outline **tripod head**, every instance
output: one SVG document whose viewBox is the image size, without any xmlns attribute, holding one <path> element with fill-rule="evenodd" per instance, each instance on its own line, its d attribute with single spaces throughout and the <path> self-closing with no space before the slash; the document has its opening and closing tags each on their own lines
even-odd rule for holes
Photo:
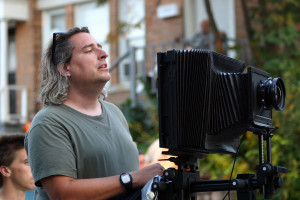
<svg viewBox="0 0 300 200">
<path fill-rule="evenodd" d="M 279 127 L 266 128 L 256 127 L 252 127 L 252 132 L 258 136 L 259 146 L 259 165 L 256 166 L 256 170 L 258 183 L 260 186 L 260 193 L 264 195 L 265 199 L 269 199 L 273 197 L 273 193 L 274 194 L 281 188 L 283 184 L 283 179 L 279 176 L 282 174 L 287 174 L 287 168 L 279 166 L 275 166 L 272 164 L 271 143 L 271 139 L 273 136 L 273 132 L 277 130 L 278 128 Z M 267 153 L 266 158 L 266 163 L 265 161 L 264 148 L 264 144 L 266 144 L 266 149 Z"/>
<path fill-rule="evenodd" d="M 286 167 L 276 166 L 271 163 L 271 140 L 273 133 L 277 128 L 269 129 L 256 127 L 252 127 L 252 132 L 258 136 L 259 144 L 259 163 L 256 167 L 256 178 L 254 174 L 238 174 L 235 179 L 211 180 L 201 180 L 197 165 L 197 158 L 203 158 L 204 154 L 198 154 L 199 157 L 195 157 L 193 153 L 171 151 L 163 152 L 166 154 L 177 155 L 177 157 L 170 157 L 168 160 L 175 163 L 179 169 L 171 168 L 165 170 L 160 181 L 153 182 L 152 187 L 152 191 L 158 193 L 158 199 L 171 200 L 185 200 L 196 199 L 197 193 L 201 192 L 228 191 L 237 191 L 237 199 L 244 200 L 256 200 L 256 190 L 259 190 L 265 199 L 271 199 L 276 192 L 282 187 L 283 181 L 280 175 L 288 173 Z M 266 163 L 264 157 L 264 141 L 266 144 L 267 156 Z"/>
</svg>

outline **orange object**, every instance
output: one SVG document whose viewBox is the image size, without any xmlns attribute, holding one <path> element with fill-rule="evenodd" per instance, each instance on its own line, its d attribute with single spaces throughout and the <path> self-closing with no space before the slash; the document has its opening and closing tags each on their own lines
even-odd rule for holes
<svg viewBox="0 0 300 200">
<path fill-rule="evenodd" d="M 26 122 L 23 126 L 22 128 L 25 133 L 27 133 L 29 130 L 31 123 L 32 122 Z"/>
<path fill-rule="evenodd" d="M 145 167 L 146 165 L 145 161 L 145 157 L 143 153 L 140 153 L 139 156 L 139 169 L 141 169 Z"/>
</svg>

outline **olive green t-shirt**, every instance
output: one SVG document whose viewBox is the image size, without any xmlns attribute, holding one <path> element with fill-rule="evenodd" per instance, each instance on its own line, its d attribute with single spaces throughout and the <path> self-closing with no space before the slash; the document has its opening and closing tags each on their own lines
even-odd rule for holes
<svg viewBox="0 0 300 200">
<path fill-rule="evenodd" d="M 42 187 L 39 180 L 52 175 L 62 175 L 78 179 L 82 179 L 104 177 L 116 175 L 126 172 L 138 170 L 139 166 L 138 155 L 138 151 L 136 145 L 133 141 L 129 132 L 126 120 L 120 110 L 114 105 L 105 101 L 100 101 L 102 108 L 102 114 L 99 116 L 89 116 L 79 112 L 63 104 L 61 105 L 49 104 L 36 114 L 33 120 L 29 131 L 25 139 L 25 148 L 27 152 L 29 161 L 36 186 L 35 195 L 35 199 L 50 199 Z"/>
</svg>

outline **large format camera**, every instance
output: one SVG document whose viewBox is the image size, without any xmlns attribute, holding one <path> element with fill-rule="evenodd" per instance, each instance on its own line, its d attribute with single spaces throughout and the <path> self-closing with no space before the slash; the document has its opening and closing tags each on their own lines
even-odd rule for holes
<svg viewBox="0 0 300 200">
<path fill-rule="evenodd" d="M 237 190 L 239 199 L 256 199 L 255 190 L 259 189 L 269 199 L 282 185 L 282 181 L 279 175 L 287 172 L 287 168 L 271 165 L 271 141 L 272 133 L 275 129 L 272 124 L 272 110 L 283 110 L 285 106 L 285 89 L 283 81 L 279 78 L 272 79 L 268 73 L 254 67 L 248 67 L 246 72 L 246 64 L 242 61 L 230 58 L 212 51 L 199 49 L 197 50 L 173 50 L 158 53 L 158 92 L 159 114 L 159 133 L 160 147 L 169 149 L 163 153 L 175 156 L 170 159 L 178 166 L 178 170 L 168 169 L 161 182 L 153 184 L 154 190 L 158 191 L 158 199 L 188 199 L 195 198 L 195 192 L 227 190 Z M 251 131 L 259 136 L 259 164 L 257 168 L 257 178 L 251 174 L 244 174 L 238 175 L 237 179 L 208 181 L 201 181 L 195 164 L 196 160 L 204 155 L 214 153 L 237 154 L 241 136 L 247 131 Z M 264 158 L 264 142 L 267 142 L 267 159 Z"/>
</svg>

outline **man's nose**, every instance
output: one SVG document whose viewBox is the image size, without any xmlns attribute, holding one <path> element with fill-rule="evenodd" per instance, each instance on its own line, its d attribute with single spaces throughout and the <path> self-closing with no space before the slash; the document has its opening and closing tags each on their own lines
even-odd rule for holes
<svg viewBox="0 0 300 200">
<path fill-rule="evenodd" d="M 98 54 L 98 59 L 106 59 L 108 56 L 107 52 L 105 50 L 101 49 L 99 49 Z"/>
</svg>

